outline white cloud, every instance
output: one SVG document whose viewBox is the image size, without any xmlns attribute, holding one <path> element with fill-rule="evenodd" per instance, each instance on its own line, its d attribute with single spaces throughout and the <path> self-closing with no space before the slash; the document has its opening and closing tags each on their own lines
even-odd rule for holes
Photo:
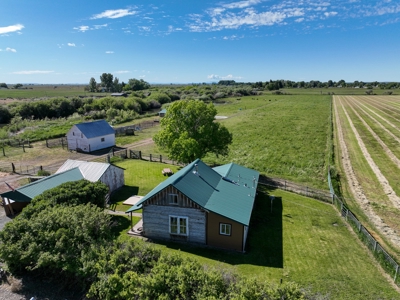
<svg viewBox="0 0 400 300">
<path fill-rule="evenodd" d="M 251 6 L 259 3 L 263 1 L 260 0 L 249 0 L 245 1 L 242 1 L 234 2 L 227 4 L 226 4 L 222 6 L 230 9 L 239 8 L 243 8 Z"/>
<path fill-rule="evenodd" d="M 17 32 L 23 29 L 25 27 L 21 24 L 14 24 L 16 25 L 12 25 L 4 27 L 0 27 L 0 34 L 5 34 L 13 32 Z"/>
<path fill-rule="evenodd" d="M 212 75 L 208 75 L 207 78 L 213 80 L 230 80 L 241 79 L 244 77 L 238 76 L 234 76 L 230 74 L 225 76 L 221 76 L 214 74 L 210 74 Z"/>
<path fill-rule="evenodd" d="M 112 72 L 115 74 L 121 74 L 132 73 L 130 71 L 124 70 L 120 70 L 122 71 L 118 71 Z"/>
<path fill-rule="evenodd" d="M 72 28 L 81 32 L 85 32 L 91 30 L 96 30 L 104 28 L 108 26 L 108 24 L 103 24 L 101 25 L 93 25 L 93 27 L 87 26 L 88 25 L 83 25 L 78 27 L 74 27 Z"/>
<path fill-rule="evenodd" d="M 54 71 L 50 71 L 34 70 L 24 70 L 26 71 L 21 71 L 11 72 L 14 74 L 26 75 L 37 74 L 45 74 L 54 73 Z"/>
<path fill-rule="evenodd" d="M 67 45 L 71 47 L 76 47 L 75 43 L 68 43 Z"/>
<path fill-rule="evenodd" d="M 107 51 L 104 53 L 109 54 L 113 54 L 115 52 L 113 51 Z"/>
<path fill-rule="evenodd" d="M 84 26 L 74 27 L 73 29 L 83 32 L 88 31 L 90 29 L 89 26 L 88 26 L 82 25 Z"/>
<path fill-rule="evenodd" d="M 9 52 L 15 52 L 13 53 L 17 52 L 16 49 L 15 49 L 8 47 L 4 50 L 0 49 L 0 52 L 4 51 Z"/>
<path fill-rule="evenodd" d="M 337 15 L 338 13 L 334 11 L 330 12 L 325 12 L 324 15 L 325 17 L 329 17 Z"/>
<path fill-rule="evenodd" d="M 93 29 L 97 29 L 95 30 L 100 29 L 107 27 L 109 25 L 107 24 L 103 24 L 101 25 L 95 25 L 94 24 Z"/>
<path fill-rule="evenodd" d="M 126 9 L 118 9 L 116 10 L 107 10 L 99 14 L 97 14 L 91 17 L 91 19 L 98 19 L 105 18 L 114 19 L 136 14 L 137 12 L 132 10 Z"/>
</svg>

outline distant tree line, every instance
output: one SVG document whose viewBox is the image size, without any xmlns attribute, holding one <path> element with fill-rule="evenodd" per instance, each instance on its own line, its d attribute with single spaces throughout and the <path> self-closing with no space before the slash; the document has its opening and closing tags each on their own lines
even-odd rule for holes
<svg viewBox="0 0 400 300">
<path fill-rule="evenodd" d="M 139 80 L 134 78 L 133 79 L 129 79 L 128 83 L 120 82 L 118 78 L 113 76 L 111 73 L 103 73 L 100 77 L 100 81 L 98 84 L 93 76 L 89 81 L 89 85 L 85 87 L 85 91 L 86 90 L 90 92 L 102 92 L 100 91 L 108 92 L 112 92 L 112 93 L 116 92 L 118 93 L 124 91 L 138 91 L 148 89 L 151 87 L 150 84 L 142 79 Z"/>
<path fill-rule="evenodd" d="M 252 83 L 251 82 L 245 83 L 237 83 L 233 80 L 222 80 L 218 82 L 218 85 L 234 86 L 235 85 L 248 85 L 258 89 L 271 91 L 286 88 L 334 88 L 332 87 L 341 88 L 366 88 L 371 89 L 375 88 L 386 89 L 396 89 L 400 88 L 400 82 L 365 82 L 357 80 L 353 82 L 347 82 L 342 79 L 338 81 L 327 80 L 327 82 L 323 82 L 316 80 L 312 80 L 308 82 L 302 81 L 297 82 L 288 80 L 271 80 L 264 82 L 261 81 Z"/>
</svg>

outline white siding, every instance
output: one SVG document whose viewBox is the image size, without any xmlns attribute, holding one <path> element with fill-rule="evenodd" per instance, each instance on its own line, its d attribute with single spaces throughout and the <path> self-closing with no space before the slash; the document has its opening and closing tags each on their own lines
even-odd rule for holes
<svg viewBox="0 0 400 300">
<path fill-rule="evenodd" d="M 143 232 L 146 237 L 164 239 L 172 239 L 183 240 L 195 243 L 206 244 L 206 213 L 200 209 L 171 206 L 146 205 L 143 209 Z M 180 238 L 169 233 L 169 216 L 171 215 L 183 217 L 188 217 L 189 236 Z"/>
<path fill-rule="evenodd" d="M 124 185 L 124 171 L 123 169 L 112 166 L 110 166 L 105 173 L 101 176 L 100 181 L 107 185 L 109 187 L 110 191 L 111 192 L 112 192 L 120 188 Z"/>
<path fill-rule="evenodd" d="M 94 151 L 110 147 L 115 146 L 115 134 L 108 134 L 110 135 L 100 136 L 89 139 L 90 149 L 90 151 Z M 104 141 L 101 140 L 104 139 Z"/>
<path fill-rule="evenodd" d="M 115 134 L 109 134 L 109 135 L 94 137 L 96 138 L 87 139 L 78 128 L 74 125 L 67 134 L 67 141 L 69 150 L 80 150 L 86 152 L 91 152 L 105 148 L 115 146 Z M 104 139 L 104 141 L 101 140 Z"/>
</svg>

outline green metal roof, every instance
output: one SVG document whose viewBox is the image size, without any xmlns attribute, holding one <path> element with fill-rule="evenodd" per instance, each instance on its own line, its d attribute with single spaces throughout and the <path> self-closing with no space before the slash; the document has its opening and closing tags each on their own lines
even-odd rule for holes
<svg viewBox="0 0 400 300">
<path fill-rule="evenodd" d="M 35 197 L 41 194 L 45 191 L 58 186 L 62 184 L 62 183 L 84 179 L 84 178 L 78 167 L 72 169 L 43 178 L 39 180 L 23 186 L 11 191 L 1 194 L 2 197 L 5 197 L 15 201 L 16 202 L 29 202 Z"/>
<path fill-rule="evenodd" d="M 144 202 L 170 185 L 174 186 L 178 190 L 200 206 L 207 210 L 236 221 L 247 226 L 249 225 L 251 215 L 254 203 L 259 175 L 257 171 L 232 163 L 212 169 L 200 160 L 197 159 L 161 183 L 145 196 L 135 207 L 131 207 L 127 212 L 135 210 Z"/>
</svg>

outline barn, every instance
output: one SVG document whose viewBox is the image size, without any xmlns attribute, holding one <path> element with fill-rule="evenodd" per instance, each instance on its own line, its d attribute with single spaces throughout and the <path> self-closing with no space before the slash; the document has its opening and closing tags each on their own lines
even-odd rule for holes
<svg viewBox="0 0 400 300">
<path fill-rule="evenodd" d="M 104 120 L 97 120 L 99 121 L 87 122 L 73 125 L 73 126 L 68 132 L 66 136 L 67 137 L 68 149 L 78 151 L 90 153 L 91 152 L 98 150 L 115 146 L 115 132 L 113 128 Z"/>
<path fill-rule="evenodd" d="M 108 163 L 92 162 L 68 159 L 56 172 L 56 174 L 64 172 L 71 169 L 78 168 L 85 179 L 94 182 L 100 181 L 108 186 L 110 193 L 111 193 L 120 188 L 124 185 L 124 169 L 114 165 Z"/>
<path fill-rule="evenodd" d="M 211 168 L 201 161 L 197 159 L 161 183 L 127 211 L 128 214 L 142 207 L 143 224 L 142 232 L 147 238 L 166 239 L 176 241 L 182 241 L 215 247 L 244 252 L 254 203 L 256 194 L 259 175 L 257 171 L 232 163 L 215 168 Z"/>
</svg>

